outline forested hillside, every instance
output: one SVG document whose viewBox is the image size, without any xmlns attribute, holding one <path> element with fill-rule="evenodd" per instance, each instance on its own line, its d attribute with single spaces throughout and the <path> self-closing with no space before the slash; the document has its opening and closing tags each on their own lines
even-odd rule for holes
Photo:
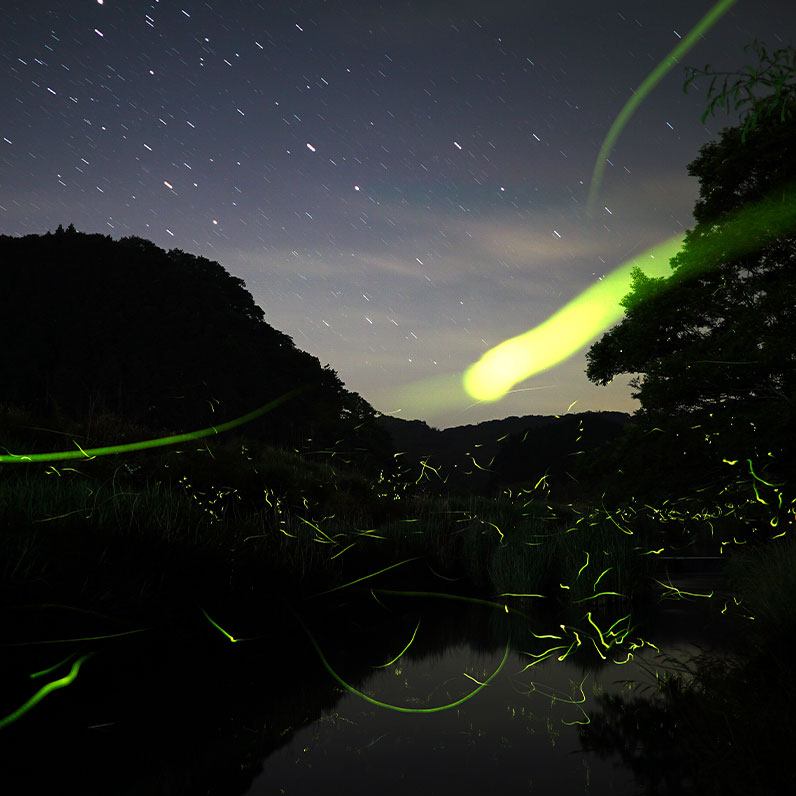
<svg viewBox="0 0 796 796">
<path fill-rule="evenodd" d="M 141 238 L 131 237 L 116 241 L 104 235 L 78 233 L 71 226 L 65 231 L 17 238 L 0 236 L 0 313 L 3 344 L 0 350 L 0 402 L 33 411 L 43 424 L 74 428 L 76 422 L 90 435 L 101 426 L 122 430 L 136 428 L 168 433 L 207 426 L 235 418 L 298 387 L 304 390 L 247 427 L 246 435 L 272 443 L 319 448 L 336 445 L 338 450 L 366 450 L 389 455 L 387 435 L 373 425 L 374 409 L 357 394 L 345 389 L 336 372 L 296 346 L 289 336 L 271 327 L 241 280 L 231 275 L 219 263 L 175 249 L 168 252 Z M 111 415 L 117 422 L 97 422 Z"/>
</svg>

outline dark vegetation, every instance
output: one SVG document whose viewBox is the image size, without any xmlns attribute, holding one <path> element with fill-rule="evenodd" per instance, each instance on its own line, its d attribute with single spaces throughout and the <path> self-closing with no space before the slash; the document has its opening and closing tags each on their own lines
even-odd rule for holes
<svg viewBox="0 0 796 796">
<path fill-rule="evenodd" d="M 147 241 L 81 234 L 71 227 L 41 236 L 0 237 L 0 309 L 6 343 L 0 352 L 0 382 L 5 386 L 0 418 L 3 452 L 27 454 L 129 443 L 221 424 L 297 388 L 307 388 L 260 418 L 230 432 L 163 448 L 65 461 L 0 464 L 0 520 L 4 529 L 0 587 L 9 601 L 54 601 L 153 617 L 202 600 L 250 597 L 252 590 L 318 591 L 354 573 L 418 554 L 444 570 L 467 575 L 473 587 L 501 589 L 487 573 L 507 572 L 505 563 L 488 566 L 492 553 L 502 562 L 512 550 L 512 589 L 521 591 L 523 565 L 542 571 L 550 556 L 535 555 L 523 538 L 546 535 L 572 518 L 571 511 L 549 507 L 550 483 L 563 481 L 570 460 L 600 439 L 616 435 L 626 417 L 618 413 L 512 418 L 437 432 L 424 424 L 379 416 L 360 396 L 345 389 L 334 372 L 294 346 L 290 338 L 269 326 L 247 290 L 217 263 L 177 251 L 165 252 Z M 519 491 L 544 476 L 534 497 Z M 511 546 L 496 550 L 505 528 Z M 522 448 L 537 440 L 525 464 Z"/>
<path fill-rule="evenodd" d="M 373 425 L 374 411 L 360 396 L 345 389 L 335 372 L 295 346 L 289 337 L 270 326 L 242 282 L 217 263 L 176 250 L 166 252 L 144 239 L 132 237 L 114 241 L 107 236 L 79 234 L 71 227 L 52 234 L 0 238 L 1 279 L 0 310 L 5 334 L 0 360 L 3 402 L 35 413 L 42 425 L 73 433 L 79 428 L 93 441 L 100 431 L 119 433 L 118 424 L 160 435 L 204 427 L 241 415 L 299 386 L 306 390 L 245 429 L 249 439 L 288 446 L 312 443 L 318 449 L 335 445 L 342 451 L 358 451 L 359 467 L 388 453 L 388 439 Z M 109 429 L 108 417 L 117 420 Z"/>
<path fill-rule="evenodd" d="M 646 455 L 657 456 L 655 471 L 665 480 L 676 473 L 700 486 L 710 483 L 721 469 L 722 458 L 768 460 L 775 480 L 792 479 L 796 471 L 794 455 L 796 383 L 796 303 L 792 300 L 796 266 L 796 239 L 791 230 L 760 245 L 754 243 L 766 230 L 740 224 L 739 240 L 726 237 L 723 225 L 733 214 L 764 200 L 792 206 L 796 189 L 796 66 L 793 47 L 768 53 L 762 45 L 754 46 L 761 63 L 729 77 L 720 91 L 713 80 L 708 110 L 730 102 L 747 110 L 740 125 L 724 129 L 716 140 L 706 144 L 688 169 L 699 181 L 699 198 L 694 209 L 695 227 L 687 232 L 682 250 L 671 260 L 672 276 L 652 280 L 636 269 L 631 291 L 625 298 L 626 317 L 590 349 L 587 376 L 602 385 L 621 373 L 637 374 L 631 383 L 642 406 L 636 417 L 642 432 L 661 427 L 670 434 L 651 433 L 648 442 L 636 445 L 637 456 L 627 455 L 628 463 L 639 464 Z M 769 92 L 761 98 L 757 96 L 762 87 Z M 680 439 L 672 442 L 670 428 Z"/>
<path fill-rule="evenodd" d="M 580 485 L 573 473 L 578 472 L 579 464 L 576 458 L 594 450 L 599 446 L 616 441 L 629 417 L 622 412 L 587 412 L 558 416 L 513 416 L 502 419 L 438 430 L 419 420 L 409 421 L 381 415 L 376 422 L 389 433 L 405 460 L 412 463 L 426 460 L 434 466 L 440 466 L 440 476 L 428 480 L 427 486 L 442 492 L 466 492 L 492 496 L 508 488 L 518 489 L 532 485 L 544 476 L 560 499 L 572 494 L 582 498 L 589 485 Z"/>
<path fill-rule="evenodd" d="M 796 740 L 792 715 L 796 704 L 792 643 L 796 598 L 795 502 L 792 488 L 796 475 L 794 412 L 796 396 L 796 239 L 791 229 L 763 245 L 754 245 L 758 229 L 749 229 L 740 256 L 722 256 L 721 246 L 731 248 L 738 242 L 722 239 L 722 223 L 736 210 L 764 199 L 793 204 L 796 174 L 796 49 L 788 47 L 770 52 L 760 43 L 750 46 L 759 62 L 733 74 L 691 69 L 686 86 L 702 75 L 711 79 L 706 117 L 722 107 L 742 111 L 739 123 L 705 146 L 688 171 L 700 180 L 700 197 L 694 211 L 697 226 L 687 234 L 684 248 L 672 261 L 673 277 L 652 281 L 639 272 L 625 301 L 626 318 L 590 349 L 588 377 L 603 384 L 619 373 L 641 373 L 634 382 L 641 405 L 633 432 L 610 454 L 634 487 L 646 488 L 643 464 L 652 465 L 664 484 L 679 494 L 711 494 L 732 511 L 751 502 L 767 506 L 770 516 L 737 523 L 747 533 L 725 537 L 729 560 L 725 572 L 743 624 L 738 630 L 733 655 L 704 654 L 668 673 L 653 695 L 601 697 L 601 709 L 581 731 L 584 748 L 620 758 L 633 772 L 644 794 L 766 794 L 792 791 L 796 778 L 787 758 Z M 734 468 L 746 460 L 753 499 L 726 501 L 732 492 L 721 465 Z"/>
</svg>

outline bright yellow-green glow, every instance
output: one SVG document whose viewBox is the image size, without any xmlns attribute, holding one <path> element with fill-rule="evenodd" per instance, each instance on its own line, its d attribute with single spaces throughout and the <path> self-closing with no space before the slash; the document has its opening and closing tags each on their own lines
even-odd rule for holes
<svg viewBox="0 0 796 796">
<path fill-rule="evenodd" d="M 65 687 L 73 683 L 77 676 L 82 665 L 91 654 L 88 654 L 81 657 L 74 662 L 68 674 L 61 678 L 48 682 L 43 686 L 31 697 L 22 705 L 11 713 L 0 719 L 0 731 L 19 719 L 28 712 L 47 696 L 54 691 Z"/>
<path fill-rule="evenodd" d="M 711 9 L 645 79 L 623 107 L 611 126 L 601 146 L 593 171 L 588 200 L 588 212 L 592 212 L 597 201 L 605 168 L 605 163 L 619 136 L 635 111 L 657 85 L 660 81 L 718 20 L 735 4 L 736 0 L 720 0 Z"/>
<path fill-rule="evenodd" d="M 555 651 L 568 649 L 566 645 L 560 645 L 558 646 L 551 647 L 540 653 L 536 654 L 527 652 L 522 653 L 536 659 L 532 662 L 528 664 L 517 673 L 523 673 L 533 666 L 542 663 L 552 656 Z"/>
<path fill-rule="evenodd" d="M 482 401 L 497 401 L 504 397 L 516 384 L 559 364 L 621 319 L 625 311 L 619 302 L 630 290 L 632 269 L 641 266 L 647 275 L 656 277 L 668 275 L 668 262 L 681 247 L 682 237 L 676 236 L 624 263 L 610 274 L 588 288 L 541 324 L 522 334 L 508 339 L 488 351 L 464 372 L 463 387 L 472 398 Z"/>
<path fill-rule="evenodd" d="M 584 551 L 586 556 L 586 559 L 584 563 L 577 572 L 576 579 L 577 580 L 585 569 L 588 567 L 589 563 L 590 555 L 588 551 Z"/>
<path fill-rule="evenodd" d="M 596 631 L 603 646 L 607 649 L 610 645 L 606 642 L 604 637 L 600 629 L 594 621 L 592 617 L 591 612 L 587 612 L 587 620 L 592 626 Z"/>
<path fill-rule="evenodd" d="M 210 617 L 204 609 L 201 609 L 208 622 L 226 638 L 232 643 L 237 643 L 243 640 L 235 637 L 222 627 Z"/>
<path fill-rule="evenodd" d="M 685 279 L 757 249 L 767 242 L 789 233 L 796 227 L 796 187 L 790 185 L 722 220 L 719 227 L 689 241 L 689 260 L 673 273 L 667 268 L 669 260 L 680 250 L 682 238 L 675 237 L 624 263 L 603 279 L 591 286 L 537 327 L 503 342 L 488 351 L 464 373 L 462 383 L 467 394 L 480 401 L 496 401 L 504 397 L 515 384 L 555 366 L 575 353 L 623 317 L 624 309 L 619 303 L 630 290 L 633 267 L 640 267 L 649 278 L 670 276 L 672 280 Z"/>
<path fill-rule="evenodd" d="M 602 571 L 596 580 L 594 581 L 593 588 L 596 591 L 598 585 L 604 576 L 613 569 L 613 567 L 609 567 Z"/>
<path fill-rule="evenodd" d="M 300 387 L 285 394 L 249 413 L 219 425 L 181 434 L 119 445 L 106 446 L 84 450 L 75 442 L 77 450 L 59 451 L 35 454 L 0 454 L 0 463 L 23 463 L 92 458 L 100 456 L 125 453 L 158 447 L 173 445 L 222 433 L 250 422 L 258 418 L 307 388 Z"/>
</svg>

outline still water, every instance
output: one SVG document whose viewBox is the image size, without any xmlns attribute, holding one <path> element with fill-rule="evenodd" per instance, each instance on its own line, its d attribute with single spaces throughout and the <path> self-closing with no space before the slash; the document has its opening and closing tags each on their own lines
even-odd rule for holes
<svg viewBox="0 0 796 796">
<path fill-rule="evenodd" d="M 233 644 L 198 616 L 194 625 L 170 634 L 149 633 L 83 644 L 92 653 L 74 684 L 47 697 L 0 738 L 0 789 L 3 793 L 234 794 L 302 796 L 315 793 L 379 796 L 418 794 L 635 794 L 634 775 L 613 756 L 584 751 L 581 735 L 607 694 L 654 693 L 655 676 L 704 648 L 720 646 L 721 624 L 715 609 L 698 602 L 661 604 L 633 631 L 658 647 L 643 646 L 626 665 L 624 652 L 602 657 L 587 648 L 560 661 L 554 656 L 528 667 L 555 640 L 533 637 L 562 633 L 556 622 L 575 622 L 577 618 L 531 613 L 524 617 L 461 601 L 391 597 L 376 601 L 367 592 L 334 602 L 265 605 L 246 614 L 221 608 L 216 617 L 247 641 Z M 12 708 L 31 687 L 25 676 L 68 652 L 35 646 L 8 647 L 3 658 L 3 709 Z M 478 688 L 478 693 L 453 707 L 429 713 L 406 713 L 370 703 L 363 696 L 400 708 L 427 709 L 456 702 Z M 323 666 L 318 650 L 339 679 Z"/>
<path fill-rule="evenodd" d="M 536 666 L 532 676 L 518 674 L 529 660 L 512 653 L 499 677 L 471 700 L 459 707 L 428 715 L 406 715 L 370 705 L 357 696 L 345 694 L 335 708 L 295 734 L 288 745 L 271 755 L 251 789 L 251 794 L 309 794 L 335 783 L 347 794 L 460 793 L 551 793 L 632 794 L 632 776 L 626 771 L 581 750 L 576 726 L 563 723 L 585 720 L 578 706 L 551 700 L 551 693 L 567 699 L 579 698 L 578 687 L 585 675 L 568 662 Z M 383 700 L 409 706 L 451 702 L 474 685 L 463 674 L 464 671 L 483 681 L 498 665 L 502 654 L 482 654 L 462 644 L 449 646 L 442 655 L 405 663 L 367 678 L 362 690 Z M 589 694 L 619 687 L 612 680 L 621 673 L 612 671 L 585 677 L 584 690 Z"/>
<path fill-rule="evenodd" d="M 333 785 L 333 791 L 355 795 L 526 793 L 531 794 L 636 794 L 633 774 L 616 761 L 583 750 L 579 732 L 599 705 L 599 696 L 612 693 L 652 693 L 656 676 L 718 641 L 704 606 L 662 605 L 655 619 L 659 652 L 646 645 L 626 666 L 601 660 L 596 653 L 560 661 L 554 656 L 528 669 L 531 651 L 545 650 L 544 642 L 522 633 L 521 623 L 512 623 L 511 651 L 500 673 L 473 698 L 456 707 L 428 714 L 407 714 L 374 705 L 338 686 L 339 701 L 315 720 L 295 732 L 286 745 L 269 755 L 249 792 L 254 796 L 311 794 Z M 364 694 L 391 705 L 424 708 L 451 703 L 474 689 L 498 668 L 506 648 L 494 643 L 503 616 L 480 606 L 432 606 L 429 601 L 411 614 L 389 619 L 403 624 L 407 638 L 416 620 L 420 622 L 413 644 L 395 664 L 379 669 L 379 646 L 362 650 L 363 664 L 371 669 L 355 685 Z M 423 617 L 429 611 L 443 612 L 445 644 L 423 635 L 439 633 L 439 612 L 432 628 L 424 628 Z M 341 661 L 337 672 L 345 681 L 346 657 L 331 644 L 326 658 Z M 535 626 L 540 636 L 557 628 Z"/>
</svg>

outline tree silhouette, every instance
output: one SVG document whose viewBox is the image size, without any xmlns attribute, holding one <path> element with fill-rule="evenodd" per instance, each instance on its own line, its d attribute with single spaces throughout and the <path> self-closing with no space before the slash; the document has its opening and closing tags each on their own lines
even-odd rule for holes
<svg viewBox="0 0 796 796">
<path fill-rule="evenodd" d="M 587 354 L 587 377 L 603 386 L 620 373 L 638 374 L 630 381 L 642 406 L 638 416 L 646 427 L 677 427 L 677 433 L 699 428 L 692 436 L 724 456 L 773 456 L 786 471 L 793 468 L 793 406 L 796 395 L 796 303 L 793 298 L 796 281 L 796 235 L 788 233 L 757 245 L 747 242 L 745 254 L 722 256 L 722 223 L 743 207 L 761 200 L 792 201 L 796 179 L 796 95 L 792 81 L 796 74 L 796 51 L 790 48 L 770 54 L 760 45 L 754 45 L 762 65 L 748 68 L 715 92 L 716 75 L 707 67 L 701 74 L 712 75 L 707 114 L 731 100 L 745 111 L 738 125 L 723 130 L 717 140 L 704 145 L 688 171 L 700 181 L 700 193 L 694 211 L 696 226 L 687 232 L 683 248 L 671 261 L 672 277 L 653 279 L 635 270 L 631 290 L 624 300 L 625 318 L 593 345 Z M 685 442 L 686 432 L 672 447 L 696 463 L 694 442 Z M 718 254 L 716 263 L 707 269 L 701 260 L 707 243 Z M 771 91 L 760 98 L 754 93 L 762 85 Z M 693 82 L 694 69 L 685 84 Z"/>
</svg>

